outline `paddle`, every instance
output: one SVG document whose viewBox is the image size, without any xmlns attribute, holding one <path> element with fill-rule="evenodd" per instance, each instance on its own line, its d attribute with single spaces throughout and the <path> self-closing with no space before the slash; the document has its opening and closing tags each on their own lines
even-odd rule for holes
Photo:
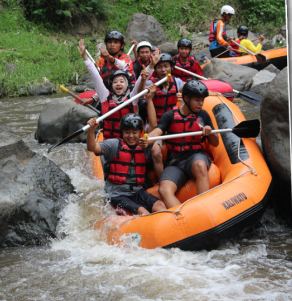
<svg viewBox="0 0 292 301">
<path fill-rule="evenodd" d="M 248 91 L 244 92 L 236 91 L 238 90 L 233 89 L 233 91 L 241 96 L 243 100 L 255 106 L 260 106 L 261 102 L 262 96 L 253 92 Z M 186 70 L 182 68 L 175 66 L 175 68 L 186 73 L 203 80 L 208 80 L 208 79 L 192 72 Z M 215 90 L 214 92 L 216 92 Z"/>
<path fill-rule="evenodd" d="M 60 86 L 61 90 L 62 90 L 70 95 L 75 98 L 83 104 L 85 102 L 82 99 L 67 89 L 63 86 L 62 85 Z M 85 106 L 89 108 L 98 114 L 100 114 L 100 111 L 96 109 L 92 106 L 89 104 L 88 104 Z"/>
<path fill-rule="evenodd" d="M 260 129 L 260 124 L 259 120 L 256 119 L 254 120 L 243 121 L 233 128 L 226 129 L 212 130 L 212 133 L 224 133 L 231 132 L 238 136 L 240 138 L 254 138 L 258 136 Z M 168 135 L 153 137 L 147 137 L 147 134 L 144 134 L 143 138 L 149 140 L 149 141 L 156 140 L 163 140 L 177 138 L 192 136 L 201 135 L 204 133 L 202 131 L 198 131 L 196 132 L 187 132 L 179 134 Z"/>
<path fill-rule="evenodd" d="M 127 55 L 131 55 L 130 54 L 135 46 L 135 44 L 133 44 L 129 50 L 127 54 Z"/>
<path fill-rule="evenodd" d="M 266 61 L 266 57 L 264 55 L 260 54 L 256 54 L 251 51 L 248 49 L 239 44 L 233 40 L 231 39 L 232 42 L 238 46 L 242 48 L 252 55 L 254 55 L 259 63 L 263 65 L 265 65 Z"/>
<path fill-rule="evenodd" d="M 126 106 L 135 100 L 140 98 L 142 96 L 149 92 L 149 90 L 148 89 L 144 89 L 144 90 L 128 100 L 124 102 L 115 108 L 109 111 L 100 117 L 96 119 L 96 123 L 98 123 L 114 113 L 119 110 Z M 63 144 L 67 142 L 76 137 L 90 128 L 90 125 L 86 125 L 71 135 L 61 140 L 54 145 L 48 149 L 48 153 L 50 153 L 50 151 L 58 146 Z M 170 79 L 171 75 L 172 74 L 168 74 L 168 75 L 156 83 L 157 86 L 161 85 L 161 84 Z"/>
</svg>

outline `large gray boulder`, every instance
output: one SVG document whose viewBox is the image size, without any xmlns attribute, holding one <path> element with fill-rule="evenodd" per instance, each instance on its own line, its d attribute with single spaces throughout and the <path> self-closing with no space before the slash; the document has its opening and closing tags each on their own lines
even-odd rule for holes
<svg viewBox="0 0 292 301">
<path fill-rule="evenodd" d="M 264 70 L 266 70 L 272 73 L 278 74 L 280 71 L 277 67 L 272 64 L 269 64 L 268 66 L 263 69 Z"/>
<path fill-rule="evenodd" d="M 260 109 L 261 119 L 261 133 L 263 153 L 267 163 L 272 173 L 274 182 L 273 199 L 276 208 L 292 219 L 291 202 L 291 173 L 290 150 L 289 122 L 288 91 L 288 71 L 286 67 L 275 77 L 266 90 L 263 96 Z"/>
<path fill-rule="evenodd" d="M 68 176 L 62 171 L 51 161 L 45 157 L 30 150 L 20 137 L 13 132 L 7 125 L 0 121 L 0 247 L 31 245 L 45 244 L 53 237 L 55 237 L 55 233 L 58 220 L 58 215 L 65 204 L 69 194 L 73 192 L 73 187 Z"/>
<path fill-rule="evenodd" d="M 248 81 L 245 87 L 245 90 L 253 92 L 258 94 L 263 95 L 265 91 L 269 85 L 276 75 L 276 74 L 271 72 L 267 70 L 262 70 L 257 73 L 251 78 Z"/>
<path fill-rule="evenodd" d="M 160 48 L 160 49 L 162 53 L 169 53 L 169 54 L 174 56 L 174 55 L 178 54 L 178 52 L 177 45 L 173 43 L 169 42 L 167 42 L 165 43 L 157 46 Z"/>
<path fill-rule="evenodd" d="M 47 81 L 48 82 L 45 82 L 41 85 L 29 85 L 27 88 L 28 93 L 31 95 L 46 95 L 51 94 L 56 92 L 55 88 L 53 84 Z M 18 92 L 21 94 L 21 91 Z"/>
<path fill-rule="evenodd" d="M 215 78 L 219 78 L 228 83 L 232 86 L 232 88 L 239 91 L 243 91 L 248 80 L 250 78 L 255 75 L 258 71 L 252 68 L 244 66 L 238 65 L 217 58 L 213 58 L 210 63 L 204 66 L 203 70 L 205 77 L 214 79 Z"/>
<path fill-rule="evenodd" d="M 54 144 L 60 140 L 72 134 L 81 128 L 86 125 L 87 121 L 91 118 L 97 116 L 97 114 L 88 108 L 81 105 L 71 100 L 67 99 L 56 99 L 49 103 L 43 110 L 40 115 L 38 122 L 38 126 L 37 131 L 35 137 L 40 143 L 47 143 Z M 70 142 L 86 142 L 87 133 L 85 132 L 70 140 Z"/>
<path fill-rule="evenodd" d="M 156 46 L 165 43 L 167 40 L 163 30 L 159 23 L 153 16 L 140 13 L 136 13 L 132 15 L 132 16 L 127 26 L 126 35 L 126 41 L 131 42 L 132 40 L 136 40 L 138 42 L 145 40 Z"/>
</svg>

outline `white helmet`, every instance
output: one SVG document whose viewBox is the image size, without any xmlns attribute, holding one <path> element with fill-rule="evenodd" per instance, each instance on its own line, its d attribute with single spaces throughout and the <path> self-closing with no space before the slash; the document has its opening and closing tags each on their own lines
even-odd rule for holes
<svg viewBox="0 0 292 301">
<path fill-rule="evenodd" d="M 151 50 L 152 45 L 148 42 L 146 41 L 140 41 L 142 42 L 138 43 L 137 48 L 137 52 L 139 52 L 139 48 L 144 47 L 149 47 L 150 48 L 150 52 Z"/>
<path fill-rule="evenodd" d="M 225 13 L 231 15 L 235 15 L 235 11 L 233 7 L 229 5 L 224 5 L 221 9 L 221 14 L 222 16 L 224 12 Z"/>
</svg>

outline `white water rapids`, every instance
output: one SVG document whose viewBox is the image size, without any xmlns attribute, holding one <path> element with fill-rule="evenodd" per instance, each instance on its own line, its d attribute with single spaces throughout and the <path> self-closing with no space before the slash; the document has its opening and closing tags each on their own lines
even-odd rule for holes
<svg viewBox="0 0 292 301">
<path fill-rule="evenodd" d="M 30 97 L 26 98 L 4 99 L 0 100 L 0 118 L 22 137 L 31 149 L 48 157 L 70 176 L 77 193 L 69 197 L 68 204 L 61 213 L 58 229 L 59 239 L 54 240 L 50 246 L 13 248 L 0 249 L 0 300 L 158 300 L 288 300 L 292 300 L 292 229 L 276 218 L 271 210 L 267 210 L 257 228 L 242 237 L 224 244 L 218 249 L 211 251 L 187 252 L 176 249 L 167 250 L 163 249 L 146 250 L 134 245 L 127 247 L 119 247 L 106 244 L 98 231 L 89 230 L 90 221 L 99 216 L 104 209 L 104 201 L 106 197 L 103 191 L 103 181 L 97 181 L 92 174 L 90 160 L 84 144 L 67 144 L 47 154 L 48 145 L 38 145 L 33 136 L 36 129 L 38 116 L 44 106 L 51 101 L 52 97 Z M 242 103 L 240 107 L 247 118 L 259 118 L 259 109 Z M 65 97 L 63 93 L 53 97 Z M 64 239 L 63 233 L 68 234 Z"/>
</svg>

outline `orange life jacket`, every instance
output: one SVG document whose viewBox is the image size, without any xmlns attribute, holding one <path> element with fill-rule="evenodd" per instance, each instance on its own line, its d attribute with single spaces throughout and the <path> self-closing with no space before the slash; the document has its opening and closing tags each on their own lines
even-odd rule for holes
<svg viewBox="0 0 292 301">
<path fill-rule="evenodd" d="M 120 139 L 119 152 L 111 161 L 107 163 L 109 166 L 109 170 L 107 180 L 115 184 L 126 184 L 127 177 L 133 177 L 133 175 L 129 174 L 129 170 L 130 166 L 135 166 L 135 173 L 134 177 L 136 177 L 137 186 L 141 186 L 145 181 L 146 165 L 146 158 L 143 150 L 137 143 L 135 149 L 131 149 L 124 141 L 125 140 Z M 134 157 L 134 163 L 131 163 L 133 155 Z"/>
<path fill-rule="evenodd" d="M 134 111 L 133 106 L 132 104 L 128 104 L 128 105 L 117 111 L 111 115 L 107 117 L 104 121 L 103 132 L 104 140 L 112 138 L 120 138 L 122 137 L 120 129 L 120 121 L 122 117 L 123 116 L 129 113 L 133 113 Z M 112 96 L 113 96 L 110 92 L 110 94 L 105 102 L 101 103 L 102 113 L 103 114 L 104 114 L 113 109 L 117 107 L 116 103 L 114 102 Z M 127 101 L 130 97 L 129 94 L 126 99 L 123 101 Z"/>
<path fill-rule="evenodd" d="M 167 131 L 168 134 L 176 134 L 190 132 L 201 131 L 202 129 L 199 124 L 198 121 L 199 118 L 193 114 L 188 115 L 186 118 L 182 118 L 179 112 L 179 109 L 176 105 L 173 109 L 174 115 L 172 122 Z M 178 153 L 179 152 L 194 150 L 203 150 L 201 143 L 201 135 L 192 136 L 186 137 L 176 138 L 168 140 L 166 142 L 167 147 L 170 152 Z"/>
<path fill-rule="evenodd" d="M 177 101 L 177 95 L 178 91 L 175 79 L 171 76 L 169 84 L 169 88 L 166 94 L 161 90 L 163 90 L 163 86 L 162 85 L 158 86 L 155 93 L 153 97 L 153 103 L 155 107 L 156 111 L 157 123 L 161 117 L 165 112 L 170 110 L 176 105 Z M 158 80 L 157 78 L 151 77 L 150 80 L 155 84 Z"/>
</svg>

